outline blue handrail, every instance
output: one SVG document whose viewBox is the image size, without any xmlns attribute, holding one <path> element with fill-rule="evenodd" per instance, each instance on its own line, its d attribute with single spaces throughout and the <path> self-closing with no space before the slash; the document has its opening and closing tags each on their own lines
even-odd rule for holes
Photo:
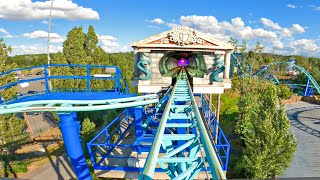
<svg viewBox="0 0 320 180">
<path fill-rule="evenodd" d="M 92 65 L 70 64 L 51 64 L 49 65 L 45 65 L 37 66 L 22 68 L 18 68 L 10 70 L 1 74 L 0 73 L 0 78 L 15 73 L 17 74 L 18 72 L 28 70 L 39 69 L 39 68 L 43 70 L 43 77 L 34 77 L 27 79 L 15 79 L 15 81 L 10 82 L 4 85 L 0 86 L 0 91 L 7 89 L 22 83 L 29 83 L 37 81 L 43 81 L 45 86 L 45 94 L 58 91 L 53 91 L 53 89 L 49 89 L 49 80 L 71 79 L 75 80 L 76 79 L 82 79 L 86 81 L 86 88 L 81 92 L 92 92 L 96 90 L 90 88 L 91 80 L 109 80 L 114 81 L 114 86 L 113 91 L 122 94 L 130 94 L 128 86 L 124 77 L 120 70 L 117 66 Z M 79 68 L 83 68 L 83 72 L 82 75 L 48 75 L 48 69 L 55 67 Z M 92 69 L 106 69 L 110 68 L 114 69 L 114 73 L 109 76 L 94 76 L 92 73 Z M 4 102 L 8 102 L 17 98 L 10 98 L 12 99 L 1 100 Z M 78 89 L 77 91 L 82 91 Z M 59 89 L 62 90 L 64 89 Z"/>
</svg>

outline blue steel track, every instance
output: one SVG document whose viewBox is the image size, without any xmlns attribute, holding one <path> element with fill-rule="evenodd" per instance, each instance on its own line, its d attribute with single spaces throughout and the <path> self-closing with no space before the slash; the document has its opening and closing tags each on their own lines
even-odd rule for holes
<svg viewBox="0 0 320 180">
<path fill-rule="evenodd" d="M 159 103 L 157 94 L 138 96 L 129 93 L 128 87 L 119 69 L 113 66 L 69 65 L 54 64 L 49 66 L 48 65 L 16 69 L 0 74 L 0 78 L 11 75 L 20 71 L 35 69 L 42 69 L 44 73 L 43 77 L 24 80 L 17 80 L 0 86 L 0 92 L 25 82 L 44 81 L 45 90 L 40 92 L 22 95 L 9 99 L 3 99 L 0 103 L 0 114 L 27 112 L 57 112 L 60 117 L 60 127 L 67 152 L 76 175 L 81 180 L 92 179 L 85 159 L 79 134 L 80 127 L 77 118 L 76 112 L 83 111 L 94 111 L 121 108 L 126 108 L 123 112 L 87 144 L 89 153 L 94 169 L 103 169 L 108 170 L 108 166 L 102 165 L 103 159 L 107 158 L 114 148 L 120 147 L 119 142 L 134 123 L 137 140 L 134 144 L 124 145 L 124 147 L 132 147 L 138 152 L 148 152 L 148 158 L 143 168 L 117 167 L 110 167 L 122 171 L 136 171 L 141 172 L 140 179 L 152 179 L 154 171 L 166 173 L 170 179 L 194 179 L 200 171 L 205 172 L 208 178 L 219 179 L 225 179 L 225 173 L 227 169 L 230 149 L 230 145 L 218 124 L 206 100 L 202 96 L 202 107 L 198 107 L 185 73 L 181 73 L 177 82 L 173 89 L 169 88 Z M 54 90 L 49 87 L 50 81 L 55 79 L 81 79 L 86 81 L 86 88 L 79 90 Z M 72 68 L 79 67 L 86 70 L 85 75 L 71 76 L 49 75 L 47 70 L 52 67 L 63 67 Z M 90 88 L 91 81 L 95 79 L 110 80 L 114 82 L 113 89 L 96 91 Z M 106 76 L 95 76 L 92 72 L 91 68 L 114 68 L 114 74 Z M 97 147 L 108 146 L 108 152 L 97 163 L 96 158 Z M 142 107 L 148 104 L 157 104 L 151 113 L 144 111 Z M 119 138 L 114 144 L 110 140 L 115 133 L 121 134 Z M 148 139 L 152 140 L 152 146 L 145 146 L 140 143 Z M 121 121 L 125 121 L 129 124 L 126 130 L 121 130 Z M 117 129 L 108 135 L 109 130 L 113 125 L 117 125 Z M 149 133 L 151 125 L 159 127 Z M 103 143 L 96 143 L 104 134 Z M 164 105 L 166 106 L 163 112 L 159 108 Z M 160 121 L 155 120 L 156 116 L 162 117 Z M 143 115 L 148 116 L 146 120 L 141 119 Z M 135 118 L 132 122 L 130 117 Z M 161 167 L 156 169 L 157 164 Z"/>
</svg>

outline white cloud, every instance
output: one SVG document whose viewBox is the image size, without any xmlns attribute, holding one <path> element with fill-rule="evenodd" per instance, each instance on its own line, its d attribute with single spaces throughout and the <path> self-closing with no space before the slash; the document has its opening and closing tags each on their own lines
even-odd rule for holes
<svg viewBox="0 0 320 180">
<path fill-rule="evenodd" d="M 274 22 L 266 18 L 261 18 L 260 20 L 265 26 L 275 30 L 280 30 L 281 28 L 279 24 L 278 23 L 274 23 Z"/>
<path fill-rule="evenodd" d="M 315 42 L 315 40 L 307 39 L 300 39 L 295 41 L 294 41 L 290 43 L 290 46 L 295 49 L 295 53 L 304 52 L 316 52 L 320 50 L 320 48 Z"/>
<path fill-rule="evenodd" d="M 266 18 L 260 18 L 260 22 L 267 28 L 261 28 L 251 27 L 251 25 L 247 25 L 240 17 L 236 17 L 228 21 L 219 21 L 216 17 L 212 16 L 205 16 L 192 15 L 188 16 L 180 16 L 180 23 L 166 23 L 167 26 L 171 27 L 175 27 L 181 25 L 185 25 L 205 33 L 211 36 L 220 41 L 228 42 L 232 36 L 237 39 L 241 42 L 241 40 L 248 40 L 248 48 L 250 49 L 254 48 L 254 43 L 258 41 L 264 46 L 264 52 L 274 53 L 288 55 L 293 54 L 320 57 L 320 49 L 318 44 L 316 40 L 299 40 L 295 41 L 295 34 L 300 33 L 305 33 L 306 28 L 298 24 L 292 24 L 292 26 L 286 27 L 281 27 L 278 23 Z M 299 45 L 301 47 L 299 50 Z"/>
<path fill-rule="evenodd" d="M 46 20 L 41 21 L 42 24 L 48 24 L 48 21 Z"/>
<path fill-rule="evenodd" d="M 162 19 L 158 18 L 148 21 L 155 24 L 164 24 L 165 23 Z"/>
<path fill-rule="evenodd" d="M 320 11 L 320 6 L 311 5 L 307 6 L 313 9 L 313 10 Z"/>
<path fill-rule="evenodd" d="M 228 42 L 230 39 L 230 37 L 226 35 L 222 34 L 215 34 L 207 33 L 207 35 L 211 36 L 215 39 L 223 42 Z"/>
<path fill-rule="evenodd" d="M 0 28 L 0 35 L 1 33 L 5 35 L 2 37 L 7 38 L 14 38 L 18 36 L 11 35 L 8 31 L 3 28 Z"/>
<path fill-rule="evenodd" d="M 254 29 L 252 33 L 253 33 L 253 37 L 262 38 L 273 38 L 271 39 L 277 38 L 277 34 L 275 32 L 269 31 L 259 28 L 258 29 Z"/>
<path fill-rule="evenodd" d="M 48 38 L 48 32 L 42 30 L 38 30 L 30 33 L 26 33 L 22 35 L 25 37 L 28 38 L 33 38 L 44 39 Z M 50 41 L 53 42 L 59 43 L 64 41 L 65 39 L 65 38 L 56 33 L 50 33 Z"/>
<path fill-rule="evenodd" d="M 171 28 L 174 28 L 180 26 L 179 24 L 173 23 L 166 23 L 167 26 Z"/>
<path fill-rule="evenodd" d="M 273 49 L 278 50 L 280 50 L 284 48 L 284 44 L 279 40 L 275 40 L 277 41 L 273 41 L 271 42 L 272 44 Z"/>
<path fill-rule="evenodd" d="M 0 0 L 0 19 L 15 20 L 40 20 L 47 19 L 49 15 L 50 6 L 52 2 L 48 0 L 44 2 L 39 1 L 33 2 L 30 0 Z M 54 0 L 52 11 L 52 17 L 55 18 L 74 20 L 82 19 L 83 20 L 99 20 L 99 13 L 95 11 L 90 8 L 84 8 L 86 7 L 79 6 L 71 1 L 67 0 Z"/>
<path fill-rule="evenodd" d="M 132 51 L 132 50 L 131 46 L 126 45 L 124 46 L 119 45 L 118 40 L 112 36 L 101 35 L 103 36 L 99 36 L 100 43 L 102 48 L 107 52 L 111 53 L 118 52 L 128 52 Z"/>
<path fill-rule="evenodd" d="M 220 22 L 218 21 L 216 17 L 212 16 L 202 16 L 192 15 L 190 16 L 182 16 L 180 17 L 180 21 L 182 25 L 186 25 L 194 28 L 198 30 L 203 32 L 213 34 L 211 35 L 218 34 L 219 39 L 227 39 L 227 38 L 223 36 L 229 36 L 238 37 L 242 39 L 260 38 L 261 39 L 270 38 L 272 39 L 277 37 L 276 33 L 259 28 L 255 29 L 251 28 L 250 26 L 246 26 L 242 18 L 238 17 L 231 19 L 231 22 L 224 21 Z"/>
<path fill-rule="evenodd" d="M 0 28 L 0 33 L 3 33 L 5 35 L 9 35 L 10 33 L 3 28 Z"/>
<path fill-rule="evenodd" d="M 298 24 L 293 24 L 292 28 L 290 28 L 294 31 L 301 33 L 305 32 L 305 29 Z"/>
<path fill-rule="evenodd" d="M 292 27 L 286 28 L 281 27 L 278 23 L 273 22 L 273 21 L 266 18 L 260 18 L 261 23 L 265 25 L 264 26 L 273 30 L 278 34 L 284 37 L 289 37 L 293 35 L 295 33 L 303 33 L 305 32 L 305 28 L 298 24 L 293 24 Z"/>
<path fill-rule="evenodd" d="M 287 4 L 287 7 L 290 8 L 297 8 L 297 6 L 292 4 Z"/>
<path fill-rule="evenodd" d="M 31 45 L 24 45 L 12 46 L 13 51 L 12 51 L 11 55 L 29 54 L 36 54 L 47 53 L 47 46 L 45 46 L 42 44 L 35 44 Z M 62 51 L 62 46 L 54 46 L 50 45 L 50 53 L 55 53 L 59 51 Z"/>
</svg>

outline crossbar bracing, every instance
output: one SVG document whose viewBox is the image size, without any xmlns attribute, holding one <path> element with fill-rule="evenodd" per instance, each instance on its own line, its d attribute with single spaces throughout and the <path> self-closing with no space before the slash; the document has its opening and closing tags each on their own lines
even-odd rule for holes
<svg viewBox="0 0 320 180">
<path fill-rule="evenodd" d="M 194 179 L 200 171 L 205 171 L 207 179 L 224 179 L 226 178 L 224 173 L 212 140 L 203 120 L 198 108 L 190 85 L 187 79 L 185 70 L 182 69 L 174 86 L 169 99 L 167 103 L 161 119 L 150 151 L 141 175 L 140 175 L 139 179 L 154 179 L 154 173 L 157 166 L 160 166 L 170 179 Z"/>
</svg>

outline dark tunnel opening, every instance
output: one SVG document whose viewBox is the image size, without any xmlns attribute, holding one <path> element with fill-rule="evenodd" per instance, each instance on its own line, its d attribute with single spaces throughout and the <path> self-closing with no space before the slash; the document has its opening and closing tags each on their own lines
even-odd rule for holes
<svg viewBox="0 0 320 180">
<path fill-rule="evenodd" d="M 193 77 L 198 77 L 203 78 L 207 68 L 206 67 L 203 55 L 204 54 L 197 52 L 175 51 L 169 51 L 162 57 L 159 63 L 159 69 L 162 76 L 167 77 L 172 77 L 172 81 L 171 85 L 174 85 L 177 80 L 177 77 L 182 68 L 183 69 L 187 72 L 187 76 L 191 86 L 193 86 Z"/>
</svg>

